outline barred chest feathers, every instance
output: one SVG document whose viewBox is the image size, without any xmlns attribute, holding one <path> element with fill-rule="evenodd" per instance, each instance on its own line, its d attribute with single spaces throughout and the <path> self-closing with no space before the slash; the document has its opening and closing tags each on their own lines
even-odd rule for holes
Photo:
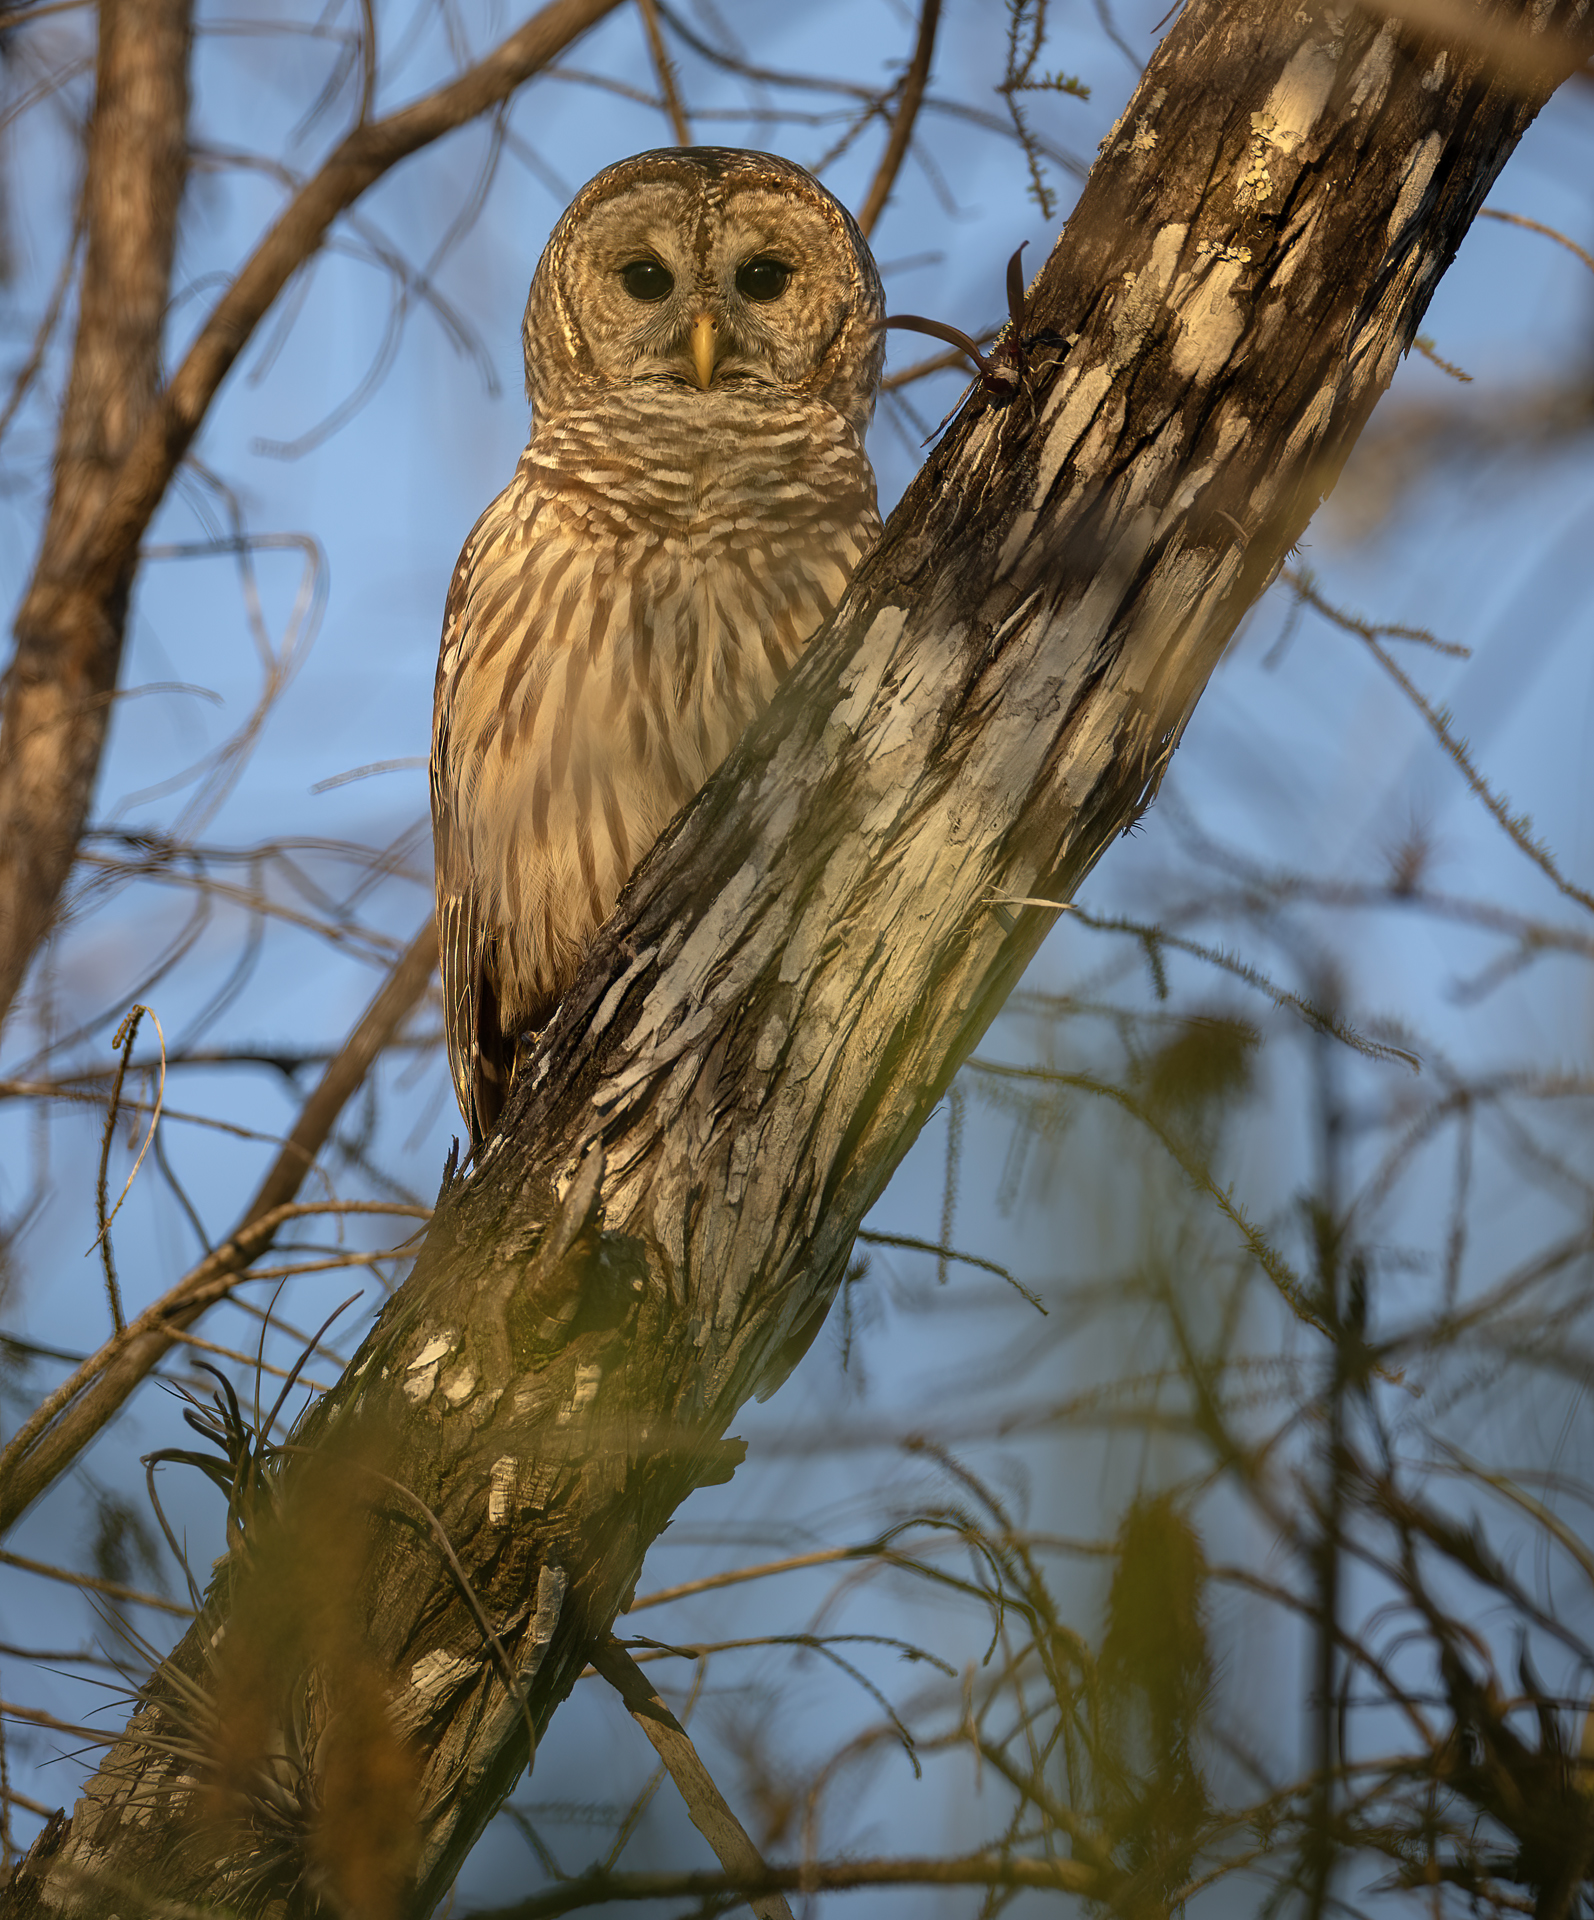
<svg viewBox="0 0 1594 1920">
<path fill-rule="evenodd" d="M 664 441 L 643 395 L 537 431 L 509 486 L 487 510 L 467 543 L 439 670 L 446 681 L 460 825 L 485 920 L 496 930 L 501 1014 L 529 1026 L 546 1014 L 640 858 L 680 807 L 703 785 L 840 598 L 854 566 L 878 532 L 871 472 L 850 426 L 831 412 L 793 406 L 773 421 L 769 409 L 725 394 L 691 434 L 673 405 L 668 426 L 674 467 L 625 457 L 622 448 Z"/>
</svg>

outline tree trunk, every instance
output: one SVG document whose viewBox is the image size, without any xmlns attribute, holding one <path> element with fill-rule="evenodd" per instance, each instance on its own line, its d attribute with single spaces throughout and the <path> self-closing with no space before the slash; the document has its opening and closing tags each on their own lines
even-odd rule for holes
<svg viewBox="0 0 1594 1920">
<path fill-rule="evenodd" d="M 137 550 L 130 546 L 103 584 L 90 583 L 84 565 L 124 461 L 151 415 L 160 386 L 162 342 L 187 156 L 188 76 L 193 0 L 100 0 L 94 105 L 84 186 L 87 241 L 73 360 L 57 441 L 52 497 L 38 565 L 15 622 L 16 648 L 0 697 L 5 754 L 0 763 L 0 1023 L 12 1003 L 36 946 L 48 933 L 83 827 L 113 703 Z"/>
<path fill-rule="evenodd" d="M 427 1914 L 528 1759 L 528 1720 L 542 1729 L 629 1595 L 648 1547 L 690 1489 L 730 1473 L 738 1451 L 721 1437 L 748 1394 L 776 1384 L 824 1317 L 863 1217 L 1054 920 L 1051 912 L 1146 804 L 1222 650 L 1333 482 L 1490 184 L 1555 80 L 1589 57 L 1585 6 L 1500 5 L 1415 34 L 1384 12 L 1193 0 L 1156 55 L 1030 296 L 1017 392 L 981 387 L 917 479 L 827 630 L 720 773 L 643 865 L 521 1079 L 503 1132 L 445 1193 L 416 1272 L 252 1499 L 204 1610 L 66 1823 L 45 1835 L 0 1912 L 103 1912 L 106 1885 L 246 1902 L 246 1884 L 363 1913 Z M 378 1830 L 376 1779 L 411 1796 L 416 1825 Z"/>
</svg>

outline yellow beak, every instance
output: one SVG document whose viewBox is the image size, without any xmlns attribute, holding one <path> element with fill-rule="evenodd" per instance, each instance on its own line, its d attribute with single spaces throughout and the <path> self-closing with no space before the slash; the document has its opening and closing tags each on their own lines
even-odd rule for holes
<svg viewBox="0 0 1594 1920">
<path fill-rule="evenodd" d="M 690 339 L 693 366 L 700 389 L 708 390 L 712 380 L 716 356 L 716 322 L 706 313 L 698 316 L 693 322 Z"/>
</svg>

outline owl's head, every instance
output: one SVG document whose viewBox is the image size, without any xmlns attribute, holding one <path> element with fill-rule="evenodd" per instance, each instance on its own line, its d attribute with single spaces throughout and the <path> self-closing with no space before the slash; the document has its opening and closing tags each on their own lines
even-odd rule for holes
<svg viewBox="0 0 1594 1920">
<path fill-rule="evenodd" d="M 739 149 L 677 148 L 644 153 L 607 168 L 581 190 L 555 228 L 534 275 L 523 328 L 528 396 L 539 419 L 588 402 L 598 393 L 641 383 L 693 392 L 775 393 L 819 399 L 847 418 L 861 438 L 871 416 L 883 360 L 883 292 L 869 248 L 851 215 L 806 169 L 777 156 Z"/>
</svg>

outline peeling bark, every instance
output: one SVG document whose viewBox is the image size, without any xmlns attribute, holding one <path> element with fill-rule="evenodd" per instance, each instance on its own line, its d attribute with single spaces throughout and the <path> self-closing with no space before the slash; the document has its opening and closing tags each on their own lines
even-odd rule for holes
<svg viewBox="0 0 1594 1920">
<path fill-rule="evenodd" d="M 1551 85 L 1531 75 L 1591 51 L 1585 5 L 1542 6 L 1504 80 L 1479 48 L 1530 15 L 1526 4 L 1468 11 L 1469 39 L 1410 34 L 1383 12 L 1278 7 L 1273 0 L 1193 0 L 1155 57 L 1031 294 L 1024 325 L 1025 383 L 1005 405 L 977 393 L 911 489 L 833 620 L 764 718 L 643 865 L 550 1028 L 478 1168 L 447 1187 L 419 1265 L 257 1499 L 267 1532 L 311 1497 L 317 1461 L 345 1457 L 368 1483 L 352 1606 L 414 1764 L 420 1843 L 392 1912 L 428 1914 L 527 1759 L 526 1711 L 542 1729 L 631 1592 L 645 1552 L 687 1492 L 734 1469 L 726 1428 L 748 1395 L 777 1383 L 829 1307 L 861 1219 L 1053 921 L 1034 899 L 1061 901 L 1146 804 L 1223 648 L 1334 480 L 1485 193 Z M 220 1698 L 269 1554 L 234 1544 L 205 1608 L 66 1824 L 45 1837 L 0 1913 L 103 1911 L 105 1880 L 177 1898 L 235 1898 L 280 1839 L 264 1780 L 234 1788 L 239 1823 L 223 1848 L 196 1821 L 221 1765 L 172 1752 Z M 339 1674 L 300 1648 L 278 1671 L 277 1802 L 302 1808 L 301 1829 L 270 1858 L 272 1911 L 300 1912 L 328 1843 L 316 1732 L 337 1723 Z M 1083 1892 L 1110 1895 L 1110 1869 L 1070 1862 Z"/>
</svg>

